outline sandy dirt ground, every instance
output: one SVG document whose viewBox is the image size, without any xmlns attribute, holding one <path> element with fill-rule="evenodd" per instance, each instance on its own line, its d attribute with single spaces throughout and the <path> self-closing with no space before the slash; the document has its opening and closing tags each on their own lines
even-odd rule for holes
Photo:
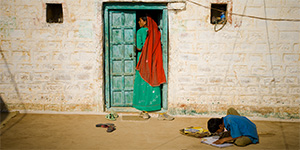
<svg viewBox="0 0 300 150">
<path fill-rule="evenodd" d="M 123 120 L 122 115 L 115 121 L 106 120 L 104 115 L 72 115 L 50 114 L 19 114 L 10 120 L 1 130 L 1 149 L 11 149 L 32 150 L 55 149 L 90 150 L 88 149 L 103 150 L 138 150 L 142 149 L 151 150 L 188 150 L 211 149 L 219 149 L 212 146 L 201 143 L 201 139 L 183 135 L 179 133 L 180 129 L 191 126 L 198 126 L 206 128 L 206 123 L 209 118 L 183 118 L 177 117 L 172 121 L 161 121 L 154 117 L 145 121 Z M 252 149 L 265 150 L 269 149 L 272 150 L 282 149 L 291 150 L 300 150 L 299 142 L 300 122 L 258 121 L 253 121 L 257 126 L 260 136 L 260 144 L 253 144 L 243 147 L 232 146 L 223 149 L 237 149 L 254 150 Z M 116 126 L 116 130 L 108 134 L 105 128 L 99 128 L 94 126 L 99 123 L 114 123 Z"/>
</svg>

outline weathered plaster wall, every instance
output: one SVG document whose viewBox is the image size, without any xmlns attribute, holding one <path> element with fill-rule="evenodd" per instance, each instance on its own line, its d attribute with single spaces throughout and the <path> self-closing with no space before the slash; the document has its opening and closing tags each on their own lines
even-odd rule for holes
<svg viewBox="0 0 300 150">
<path fill-rule="evenodd" d="M 231 15 L 230 21 L 220 32 L 214 32 L 213 25 L 210 24 L 210 10 L 190 2 L 186 2 L 185 10 L 169 11 L 169 20 L 170 24 L 169 31 L 170 42 L 169 57 L 169 110 L 174 114 L 190 114 L 223 115 L 226 113 L 226 109 L 231 106 L 238 109 L 242 113 L 248 116 L 259 117 L 270 117 L 290 119 L 293 118 L 299 118 L 300 94 L 299 73 L 300 52 L 299 48 L 300 22 L 272 21 L 268 21 L 246 17 Z M 234 0 L 193 0 L 205 6 L 210 6 L 210 3 L 220 2 L 221 3 L 226 2 L 228 5 L 228 10 L 234 13 L 255 16 L 273 18 L 282 18 L 299 19 L 300 7 L 300 1 L 266 0 L 266 16 L 264 9 L 264 0 L 250 0 L 246 1 Z"/>
<path fill-rule="evenodd" d="M 1 55 L 1 82 L 0 86 L 1 96 L 6 105 L 12 110 L 43 111 L 89 111 L 96 112 L 103 111 L 103 73 L 102 57 L 103 53 L 102 46 L 102 24 L 101 3 L 93 0 L 1 0 L 0 4 L 1 12 Z M 62 3 L 63 8 L 64 20 L 62 24 L 55 23 L 55 24 L 46 23 L 46 3 Z"/>
<path fill-rule="evenodd" d="M 232 15 L 226 26 L 220 32 L 214 32 L 213 27 L 210 23 L 210 10 L 188 1 L 181 1 L 180 3 L 169 3 L 169 63 L 168 96 L 169 110 L 170 114 L 189 115 L 223 115 L 228 107 L 234 107 L 247 116 L 290 119 L 299 118 L 300 94 L 299 64 L 300 60 L 300 22 L 268 21 Z M 103 45 L 103 23 L 102 0 L 0 0 L 1 54 L 0 93 L 3 100 L 10 110 L 70 112 L 104 112 L 104 106 Z M 265 17 L 264 5 L 263 0 L 193 0 L 208 7 L 213 2 L 226 2 L 230 11 L 234 13 Z M 271 18 L 290 18 L 299 19 L 300 5 L 300 0 L 266 0 L 266 17 Z M 64 24 L 46 24 L 45 3 L 59 2 L 63 4 Z M 142 0 L 139 2 L 167 2 L 169 1 Z M 266 22 L 268 26 L 268 33 L 266 27 Z"/>
</svg>

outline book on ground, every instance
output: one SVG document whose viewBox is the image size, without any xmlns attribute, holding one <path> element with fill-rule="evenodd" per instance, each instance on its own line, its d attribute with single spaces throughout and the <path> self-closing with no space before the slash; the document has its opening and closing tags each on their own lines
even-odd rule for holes
<svg viewBox="0 0 300 150">
<path fill-rule="evenodd" d="M 217 147 L 221 148 L 226 147 L 234 145 L 230 143 L 217 144 L 213 144 L 213 142 L 217 141 L 219 138 L 219 136 L 210 136 L 212 137 L 207 137 L 201 138 L 201 143 L 203 143 Z"/>
</svg>

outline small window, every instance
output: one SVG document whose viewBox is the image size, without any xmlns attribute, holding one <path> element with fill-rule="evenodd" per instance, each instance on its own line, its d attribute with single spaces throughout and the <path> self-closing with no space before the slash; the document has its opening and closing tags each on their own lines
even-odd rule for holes
<svg viewBox="0 0 300 150">
<path fill-rule="evenodd" d="M 62 4 L 51 4 L 47 3 L 46 6 L 47 4 L 46 9 L 46 19 L 47 23 L 63 23 L 63 15 Z"/>
<path fill-rule="evenodd" d="M 227 4 L 211 4 L 211 24 L 222 24 L 222 19 L 227 19 L 227 15 L 226 17 L 227 11 Z"/>
</svg>

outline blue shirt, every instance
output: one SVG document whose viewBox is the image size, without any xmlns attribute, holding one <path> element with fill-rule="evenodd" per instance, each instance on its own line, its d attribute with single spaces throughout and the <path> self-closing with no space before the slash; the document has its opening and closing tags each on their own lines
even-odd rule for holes
<svg viewBox="0 0 300 150">
<path fill-rule="evenodd" d="M 259 142 L 259 139 L 257 131 L 256 125 L 247 118 L 243 116 L 232 115 L 228 115 L 223 118 L 223 119 L 225 127 L 230 133 L 232 138 L 236 138 L 241 136 L 245 136 L 249 137 L 254 144 Z"/>
</svg>

